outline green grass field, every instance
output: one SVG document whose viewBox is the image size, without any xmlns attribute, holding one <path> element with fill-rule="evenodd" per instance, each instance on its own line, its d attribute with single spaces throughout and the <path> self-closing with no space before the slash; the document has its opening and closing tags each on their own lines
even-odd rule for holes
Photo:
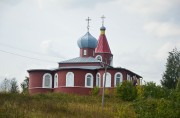
<svg viewBox="0 0 180 118">
<path fill-rule="evenodd" d="M 103 111 L 102 112 L 101 101 L 101 96 L 82 96 L 72 95 L 57 93 L 53 93 L 33 95 L 33 96 L 21 94 L 16 94 L 0 93 L 0 118 L 139 118 L 149 118 L 153 117 L 160 118 L 161 116 L 165 116 L 168 118 L 168 116 L 172 116 L 171 118 L 177 118 L 180 113 L 179 104 L 177 106 L 173 106 L 174 102 L 168 100 L 156 99 L 149 99 L 138 101 L 126 102 L 121 100 L 116 97 L 112 96 L 106 96 L 105 101 L 105 106 Z M 176 115 L 171 115 L 174 114 Z"/>
</svg>

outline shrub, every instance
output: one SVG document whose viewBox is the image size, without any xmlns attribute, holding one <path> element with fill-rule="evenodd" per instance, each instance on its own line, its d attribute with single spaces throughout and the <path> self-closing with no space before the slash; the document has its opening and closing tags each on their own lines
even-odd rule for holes
<svg viewBox="0 0 180 118">
<path fill-rule="evenodd" d="M 156 86 L 157 85 L 153 82 L 147 82 L 143 87 L 144 93 L 143 91 L 144 95 L 142 95 L 146 98 L 168 98 L 170 91 L 169 93 L 169 89 L 165 88 L 166 87 Z"/>
<path fill-rule="evenodd" d="M 180 107 L 180 91 L 172 90 L 171 89 L 170 97 L 169 97 L 171 101 L 177 102 L 179 105 Z"/>
<path fill-rule="evenodd" d="M 99 87 L 94 87 L 91 91 L 91 95 L 95 96 L 99 94 L 99 89 L 100 91 Z"/>
<path fill-rule="evenodd" d="M 172 101 L 167 100 L 162 98 L 163 99 L 159 99 L 150 98 L 143 100 L 142 100 L 135 102 L 134 103 L 135 112 L 137 113 L 138 118 L 178 118 L 180 114 L 179 107 L 177 104 Z"/>
<path fill-rule="evenodd" d="M 144 90 L 143 86 L 138 85 L 136 86 L 137 92 L 137 98 L 140 99 L 144 98 Z"/>
<path fill-rule="evenodd" d="M 122 100 L 129 101 L 135 100 L 137 96 L 137 91 L 135 85 L 134 87 L 132 83 L 128 81 L 125 81 L 121 84 L 123 85 L 117 86 L 117 97 L 121 98 Z"/>
</svg>

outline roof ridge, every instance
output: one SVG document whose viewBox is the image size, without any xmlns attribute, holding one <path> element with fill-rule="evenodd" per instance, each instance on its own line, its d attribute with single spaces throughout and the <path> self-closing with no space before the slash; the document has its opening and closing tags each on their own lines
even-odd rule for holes
<svg viewBox="0 0 180 118">
<path fill-rule="evenodd" d="M 75 58 L 69 59 L 64 61 L 58 62 L 61 63 L 95 63 L 100 62 L 100 61 L 93 57 L 77 57 Z"/>
</svg>

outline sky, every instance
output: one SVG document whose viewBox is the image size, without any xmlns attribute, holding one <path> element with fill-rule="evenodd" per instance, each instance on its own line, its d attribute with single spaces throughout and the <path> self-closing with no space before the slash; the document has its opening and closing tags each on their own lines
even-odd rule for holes
<svg viewBox="0 0 180 118">
<path fill-rule="evenodd" d="M 57 62 L 69 59 L 74 58 L 79 56 L 79 48 L 77 45 L 77 40 L 83 36 L 87 31 L 87 24 L 86 20 L 88 16 L 91 18 L 90 25 L 90 33 L 98 39 L 100 32 L 100 28 L 102 24 L 101 18 L 102 14 L 106 17 L 104 23 L 106 30 L 106 36 L 113 54 L 113 62 L 114 67 L 122 67 L 130 70 L 142 76 L 144 81 L 152 81 L 160 84 L 165 67 L 168 55 L 168 52 L 172 51 L 175 47 L 180 51 L 180 0 L 104 0 L 0 0 L 0 82 L 5 78 L 16 78 L 20 84 L 28 75 L 27 70 L 32 69 L 51 69 L 59 67 Z"/>
</svg>

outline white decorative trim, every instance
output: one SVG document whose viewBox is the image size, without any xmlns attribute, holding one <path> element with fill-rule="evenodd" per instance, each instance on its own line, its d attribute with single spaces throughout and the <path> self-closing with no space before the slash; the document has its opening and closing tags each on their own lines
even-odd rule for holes
<svg viewBox="0 0 180 118">
<path fill-rule="evenodd" d="M 54 88 L 57 88 L 58 86 L 58 74 L 57 72 L 54 76 Z M 57 86 L 56 84 L 57 82 Z"/>
<path fill-rule="evenodd" d="M 116 84 L 116 77 L 119 73 L 120 75 L 120 83 L 124 82 L 123 81 L 123 76 L 121 72 L 117 72 L 116 74 L 115 72 L 114 79 L 114 87 L 118 86 Z"/>
<path fill-rule="evenodd" d="M 91 73 L 87 73 L 85 76 L 85 87 L 89 88 L 93 88 L 93 75 Z M 91 78 L 89 79 L 91 79 L 90 84 L 90 86 L 87 85 L 87 76 L 89 76 L 90 74 Z"/>
<path fill-rule="evenodd" d="M 58 88 L 64 87 L 65 88 L 70 88 L 70 85 L 69 87 L 67 86 L 58 86 Z M 72 86 L 75 87 L 79 87 L 86 88 L 84 86 Z"/>
<path fill-rule="evenodd" d="M 108 72 L 106 73 L 106 83 L 105 83 L 105 87 L 111 87 L 111 74 Z M 104 86 L 104 78 L 105 78 L 105 73 L 103 74 L 103 86 Z M 107 83 L 108 81 L 109 80 L 109 83 Z M 109 79 L 108 76 L 109 76 Z M 108 85 L 108 86 L 107 85 Z M 110 86 L 109 86 L 110 85 Z"/>
<path fill-rule="evenodd" d="M 95 58 L 100 61 L 102 62 L 102 56 L 101 55 L 97 55 Z M 98 58 L 100 58 L 98 59 Z M 100 59 L 100 60 L 99 60 Z"/>
<path fill-rule="evenodd" d="M 43 81 L 42 83 L 42 87 L 45 88 L 52 88 L 52 75 L 49 73 L 45 73 L 43 76 L 42 82 Z M 50 82 L 48 87 L 46 86 L 45 85 L 45 76 L 48 76 L 46 75 L 50 76 Z"/>
<path fill-rule="evenodd" d="M 71 87 L 63 86 L 59 86 L 56 88 L 49 88 L 37 87 L 32 87 L 28 89 L 52 89 L 65 88 L 86 88 L 88 87 L 80 86 L 75 86 Z M 114 87 L 105 87 L 108 88 L 116 88 Z M 99 87 L 100 89 L 104 87 Z"/>
<path fill-rule="evenodd" d="M 99 86 L 97 87 L 101 87 L 101 77 L 100 73 L 97 73 L 96 76 L 96 87 L 97 85 L 97 80 L 99 74 Z"/>
<path fill-rule="evenodd" d="M 54 88 L 49 88 L 37 87 L 32 87 L 27 89 L 52 89 Z"/>
</svg>

